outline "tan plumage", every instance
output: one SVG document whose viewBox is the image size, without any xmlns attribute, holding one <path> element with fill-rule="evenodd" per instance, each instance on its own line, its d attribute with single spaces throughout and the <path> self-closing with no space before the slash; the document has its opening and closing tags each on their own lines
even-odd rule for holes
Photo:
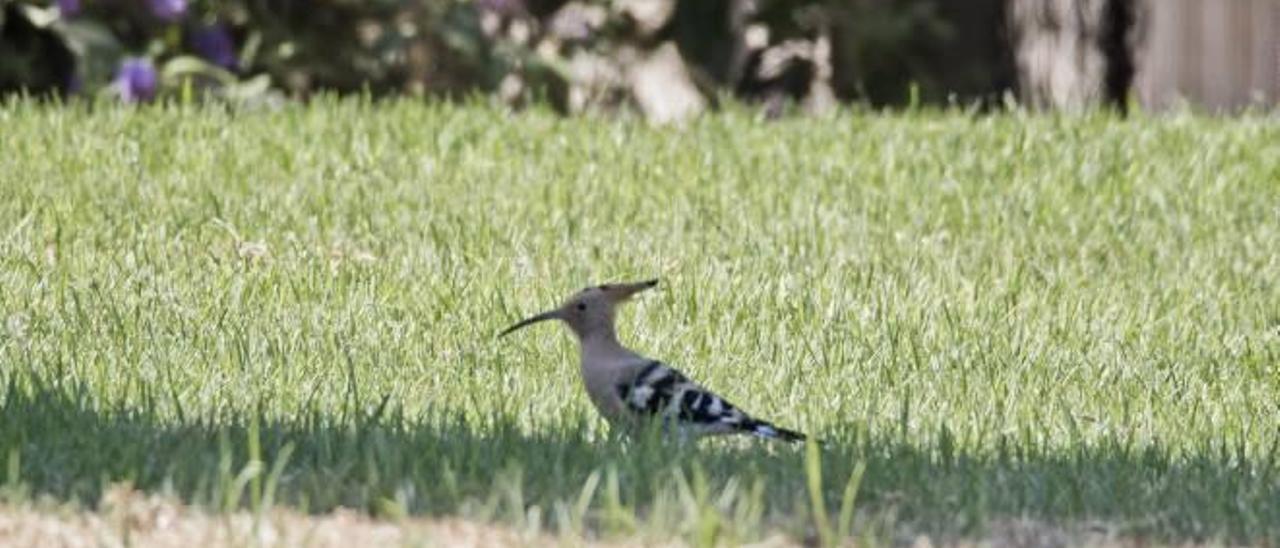
<svg viewBox="0 0 1280 548">
<path fill-rule="evenodd" d="M 725 400 L 696 384 L 675 369 L 631 351 L 618 342 L 614 326 L 616 307 L 637 293 L 657 285 L 657 279 L 638 283 L 608 284 L 583 289 L 557 308 L 525 319 L 502 332 L 503 336 L 534 323 L 554 319 L 564 321 L 573 331 L 580 343 L 582 379 L 591 402 L 612 424 L 628 427 L 652 419 L 661 420 L 664 428 L 675 429 L 682 435 L 696 436 L 737 433 L 794 441 L 805 439 L 803 435 L 750 417 Z"/>
</svg>

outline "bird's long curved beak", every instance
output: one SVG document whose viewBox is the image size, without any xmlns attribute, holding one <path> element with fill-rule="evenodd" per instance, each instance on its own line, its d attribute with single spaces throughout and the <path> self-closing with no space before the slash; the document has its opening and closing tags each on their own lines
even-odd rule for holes
<svg viewBox="0 0 1280 548">
<path fill-rule="evenodd" d="M 503 337 L 515 331 L 533 324 L 552 319 L 558 319 L 560 316 L 559 310 L 550 310 L 524 319 L 502 331 L 497 337 Z"/>
</svg>

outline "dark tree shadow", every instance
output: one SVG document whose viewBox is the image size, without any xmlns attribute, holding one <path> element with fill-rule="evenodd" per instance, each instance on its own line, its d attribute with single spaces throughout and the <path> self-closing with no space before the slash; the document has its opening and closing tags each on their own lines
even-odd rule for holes
<svg viewBox="0 0 1280 548">
<path fill-rule="evenodd" d="M 0 459 L 20 457 L 20 481 L 31 494 L 94 505 L 108 485 L 125 480 L 146 491 L 167 490 L 190 502 L 219 506 L 257 444 L 265 479 L 277 463 L 282 463 L 275 486 L 275 502 L 315 513 L 343 505 L 379 513 L 390 507 L 416 515 L 453 515 L 481 505 L 517 485 L 525 504 L 549 508 L 558 501 L 574 500 L 593 471 L 615 470 L 620 500 L 641 512 L 672 482 L 673 470 L 699 470 L 713 489 L 736 477 L 739 483 L 763 482 L 764 521 L 791 527 L 808 513 L 804 448 L 745 440 L 705 443 L 684 449 L 663 443 L 589 439 L 581 423 L 529 430 L 501 416 L 469 423 L 459 418 L 405 417 L 395 403 L 384 400 L 345 417 L 314 413 L 284 418 L 258 417 L 230 410 L 220 416 L 162 420 L 145 411 L 150 404 L 100 409 L 83 388 L 24 388 L 11 379 L 0 405 Z M 857 501 L 860 515 L 891 516 L 896 528 L 945 536 L 979 534 L 988 523 L 1026 518 L 1068 528 L 1098 522 L 1120 533 L 1174 541 L 1210 539 L 1275 542 L 1280 524 L 1280 488 L 1275 445 L 1254 457 L 1233 440 L 1207 440 L 1197 451 L 1180 452 L 1117 438 L 1068 450 L 1048 450 L 1027 439 L 1006 438 L 985 454 L 968 454 L 945 428 L 926 443 L 906 443 L 897 432 L 879 434 L 854 427 L 829 434 L 821 451 L 825 499 L 833 514 L 856 462 L 867 466 Z"/>
</svg>

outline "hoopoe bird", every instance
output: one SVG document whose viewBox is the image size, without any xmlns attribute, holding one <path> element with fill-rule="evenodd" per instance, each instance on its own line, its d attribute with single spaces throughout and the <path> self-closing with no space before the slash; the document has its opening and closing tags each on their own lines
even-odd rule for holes
<svg viewBox="0 0 1280 548">
<path fill-rule="evenodd" d="M 523 319 L 500 333 L 499 338 L 533 324 L 549 320 L 560 320 L 567 324 L 576 336 L 580 345 L 582 379 L 591 402 L 612 425 L 633 426 L 647 421 L 659 420 L 664 431 L 674 430 L 681 438 L 739 433 L 792 442 L 804 440 L 804 435 L 749 416 L 729 402 L 692 381 L 679 371 L 659 361 L 642 356 L 619 343 L 615 329 L 615 310 L 635 294 L 658 285 L 657 279 L 635 283 L 609 284 L 585 288 L 574 295 L 557 308 Z"/>
</svg>

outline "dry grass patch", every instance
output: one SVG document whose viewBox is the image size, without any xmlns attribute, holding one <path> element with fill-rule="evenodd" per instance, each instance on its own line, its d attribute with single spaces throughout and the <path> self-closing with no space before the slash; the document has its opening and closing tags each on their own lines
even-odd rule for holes
<svg viewBox="0 0 1280 548">
<path fill-rule="evenodd" d="M 607 541 L 550 535 L 458 518 L 415 518 L 390 521 L 380 520 L 355 510 L 341 509 L 322 515 L 310 515 L 278 507 L 261 515 L 246 511 L 216 515 L 161 495 L 144 493 L 127 486 L 118 486 L 106 492 L 98 511 L 35 507 L 31 505 L 0 505 L 0 546 L 89 547 L 190 547 L 295 546 L 318 547 L 374 546 L 553 546 L 576 545 L 605 546 L 684 546 L 688 544 L 678 539 L 614 539 Z M 1160 546 L 1150 540 L 1123 536 L 1103 524 L 1066 528 L 1022 518 L 995 523 L 980 537 L 935 537 L 902 532 L 889 544 L 922 548 L 938 546 L 1056 548 L 1078 546 L 1113 547 Z M 816 538 L 797 540 L 775 534 L 762 542 L 750 544 L 753 548 L 775 548 L 817 545 Z"/>
<path fill-rule="evenodd" d="M 249 512 L 212 514 L 163 496 L 143 493 L 127 487 L 118 487 L 106 493 L 99 511 L 0 506 L 0 545 L 62 547 L 187 547 L 294 546 L 325 547 L 365 546 L 549 546 L 561 543 L 544 535 L 522 533 L 509 528 L 453 518 L 382 521 L 356 511 L 342 509 L 322 515 L 309 515 L 277 508 L 259 515 Z"/>
</svg>

